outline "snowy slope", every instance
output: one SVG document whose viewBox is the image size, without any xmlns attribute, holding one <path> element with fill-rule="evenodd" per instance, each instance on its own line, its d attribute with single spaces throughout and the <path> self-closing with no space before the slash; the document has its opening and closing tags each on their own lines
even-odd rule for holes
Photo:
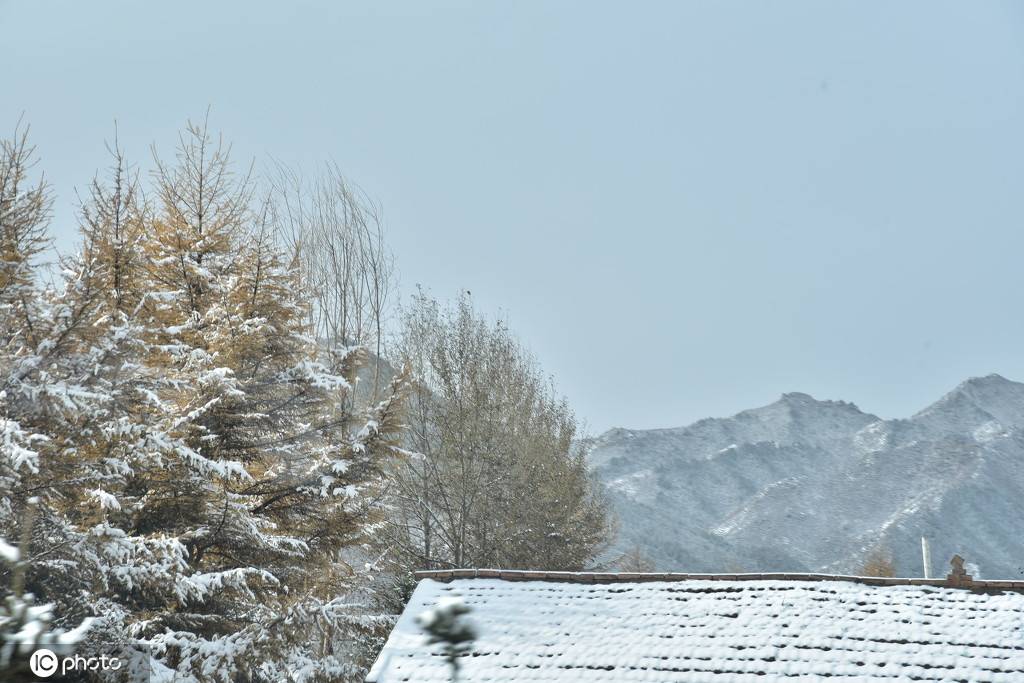
<svg viewBox="0 0 1024 683">
<path fill-rule="evenodd" d="M 786 394 L 775 403 L 727 418 L 702 420 L 685 428 L 637 431 L 614 429 L 597 438 L 590 452 L 591 467 L 605 485 L 621 519 L 619 550 L 640 546 L 663 571 L 804 571 L 857 572 L 865 554 L 878 545 L 892 553 L 899 575 L 921 575 L 920 535 L 931 538 L 935 573 L 946 573 L 948 559 L 957 552 L 976 564 L 983 577 L 1020 578 L 1024 558 L 1024 385 L 992 375 L 968 380 L 910 419 L 882 420 L 849 403 L 817 400 L 803 393 Z"/>
</svg>

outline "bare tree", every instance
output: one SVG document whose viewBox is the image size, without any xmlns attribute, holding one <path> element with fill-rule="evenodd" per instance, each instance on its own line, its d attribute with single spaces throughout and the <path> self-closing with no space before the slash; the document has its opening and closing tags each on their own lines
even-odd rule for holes
<svg viewBox="0 0 1024 683">
<path fill-rule="evenodd" d="M 387 378 L 382 377 L 381 367 L 387 315 L 395 285 L 394 258 L 385 243 L 380 207 L 347 181 L 336 165 L 328 164 L 321 175 L 308 181 L 295 171 L 279 164 L 272 183 L 271 216 L 281 240 L 300 262 L 311 297 L 309 312 L 311 327 L 317 336 L 328 348 L 337 349 L 358 345 L 374 350 L 372 396 L 376 396 Z"/>
<path fill-rule="evenodd" d="M 556 394 L 531 357 L 502 322 L 492 324 L 475 313 L 467 295 L 449 309 L 420 293 L 404 313 L 398 351 L 415 381 L 407 406 L 407 447 L 418 454 L 397 470 L 393 484 L 397 510 L 391 528 L 392 540 L 407 564 L 418 567 L 487 566 L 564 569 L 582 569 L 604 543 L 611 527 L 603 501 L 586 470 L 573 412 Z"/>
</svg>

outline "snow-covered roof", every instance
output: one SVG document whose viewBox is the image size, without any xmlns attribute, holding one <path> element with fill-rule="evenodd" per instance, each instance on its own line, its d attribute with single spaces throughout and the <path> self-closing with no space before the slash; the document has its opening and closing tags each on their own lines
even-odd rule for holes
<svg viewBox="0 0 1024 683">
<path fill-rule="evenodd" d="M 734 576 L 570 574 L 470 570 L 429 574 L 421 580 L 366 680 L 370 683 L 450 682 L 451 669 L 440 645 L 430 645 L 414 618 L 446 598 L 461 597 L 479 636 L 470 651 L 459 658 L 459 682 L 564 683 L 579 681 L 685 683 L 758 683 L 831 680 L 853 683 L 953 682 L 1004 683 L 1024 680 L 1024 583 L 969 581 L 966 588 L 948 587 L 942 580 L 869 579 L 807 575 L 767 578 L 763 575 Z"/>
</svg>

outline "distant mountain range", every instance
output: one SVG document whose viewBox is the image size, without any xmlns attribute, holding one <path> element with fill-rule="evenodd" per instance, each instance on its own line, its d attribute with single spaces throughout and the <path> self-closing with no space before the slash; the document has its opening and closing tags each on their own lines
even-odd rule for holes
<svg viewBox="0 0 1024 683">
<path fill-rule="evenodd" d="M 801 393 L 787 393 L 774 403 L 726 418 L 705 419 L 683 428 L 648 430 L 612 429 L 596 439 L 589 452 L 590 467 L 605 487 L 621 522 L 617 551 L 639 548 L 661 570 L 701 572 L 806 571 L 855 574 L 875 548 L 891 554 L 898 576 L 922 576 L 921 536 L 931 539 L 933 576 L 945 576 L 954 553 L 963 555 L 978 578 L 1021 578 L 1024 561 L 1024 385 L 995 375 L 968 380 L 910 419 L 883 420 L 843 401 L 820 401 Z"/>
</svg>

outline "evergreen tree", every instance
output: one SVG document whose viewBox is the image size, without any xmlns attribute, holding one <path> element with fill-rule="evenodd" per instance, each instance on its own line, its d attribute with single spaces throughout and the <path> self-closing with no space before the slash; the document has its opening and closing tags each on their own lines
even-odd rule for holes
<svg viewBox="0 0 1024 683">
<path fill-rule="evenodd" d="M 158 164 L 153 207 L 148 207 L 116 147 L 109 180 L 94 182 L 81 211 L 83 245 L 76 256 L 65 261 L 61 291 L 39 291 L 33 258 L 45 250 L 46 186 L 25 187 L 28 147 L 22 138 L 2 148 L 0 235 L 5 256 L 0 312 L 4 326 L 0 481 L 9 492 L 0 511 L 0 536 L 8 534 L 29 495 L 42 498 L 27 583 L 64 621 L 96 617 L 83 648 L 109 653 L 112 647 L 149 649 L 152 680 L 203 681 L 356 680 L 362 671 L 354 649 L 382 623 L 352 603 L 367 574 L 346 562 L 366 541 L 382 514 L 379 498 L 385 464 L 396 453 L 402 380 L 398 377 L 381 402 L 363 411 L 351 408 L 352 378 L 366 354 L 359 349 L 346 349 L 333 373 L 309 333 L 300 269 L 275 246 L 247 179 L 233 175 L 226 148 L 212 140 L 204 127 L 189 126 L 173 165 Z"/>
<path fill-rule="evenodd" d="M 341 559 L 343 550 L 363 542 L 364 529 L 380 513 L 373 501 L 381 480 L 381 461 L 392 452 L 392 441 L 399 429 L 399 379 L 385 400 L 364 415 L 352 414 L 347 396 L 362 353 L 350 349 L 343 365 L 350 376 L 333 373 L 319 360 L 319 349 L 307 331 L 303 290 L 296 261 L 287 261 L 271 238 L 262 210 L 253 204 L 251 183 L 232 174 L 226 149 L 201 127 L 191 126 L 183 137 L 175 166 L 159 165 L 156 180 L 158 203 L 147 244 L 147 345 L 155 386 L 173 448 L 148 479 L 142 520 L 177 537 L 186 549 L 188 567 L 174 594 L 167 596 L 160 622 L 150 618 L 143 635 L 179 672 L 207 670 L 211 678 L 227 680 L 237 673 L 273 681 L 299 670 L 305 676 L 351 677 L 359 673 L 344 645 L 365 622 L 337 597 L 351 591 L 359 578 Z M 321 642 L 308 642 L 313 627 L 325 635 Z"/>
<path fill-rule="evenodd" d="M 91 306 L 88 296 L 67 296 L 79 284 L 71 280 L 62 294 L 40 286 L 40 257 L 49 246 L 46 230 L 51 199 L 44 181 L 30 182 L 29 177 L 34 161 L 32 148 L 27 142 L 27 131 L 20 131 L 10 140 L 0 140 L 0 386 L 0 492 L 0 537 L 23 539 L 17 562 L 0 570 L 0 585 L 5 585 L 7 605 L 26 604 L 21 595 L 33 596 L 37 611 L 59 626 L 71 627 L 90 615 L 88 592 L 95 572 L 89 556 L 90 534 L 86 512 L 76 505 L 113 469 L 80 459 L 80 449 L 92 436 L 106 399 L 95 382 L 95 362 L 105 352 L 89 325 Z"/>
</svg>

